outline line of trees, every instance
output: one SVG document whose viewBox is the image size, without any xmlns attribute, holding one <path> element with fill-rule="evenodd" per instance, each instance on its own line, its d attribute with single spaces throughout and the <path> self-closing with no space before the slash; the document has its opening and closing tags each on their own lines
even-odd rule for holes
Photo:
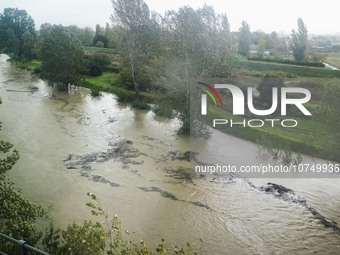
<svg viewBox="0 0 340 255">
<path fill-rule="evenodd" d="M 27 14 L 26 10 L 19 10 L 16 8 L 6 8 L 0 15 L 0 48 L 10 55 L 10 57 L 15 59 L 20 58 L 32 58 L 34 54 L 34 49 L 36 38 L 36 33 L 34 21 L 31 16 Z"/>
<path fill-rule="evenodd" d="M 185 107 L 188 85 L 193 78 L 204 77 L 229 77 L 231 70 L 230 64 L 232 56 L 237 52 L 232 50 L 232 35 L 226 14 L 216 14 L 214 9 L 210 6 L 206 5 L 196 10 L 187 6 L 181 8 L 177 11 L 169 11 L 163 16 L 150 11 L 146 3 L 142 0 L 112 0 L 114 12 L 111 17 L 112 27 L 107 24 L 104 35 L 98 24 L 92 43 L 101 43 L 108 47 L 108 38 L 112 38 L 110 44 L 116 45 L 119 50 L 122 66 L 120 78 L 123 85 L 134 88 L 136 95 L 136 102 L 140 102 L 140 91 L 158 91 L 174 95 L 168 99 L 159 101 L 170 107 L 169 102 L 173 102 L 172 107 L 180 113 Z M 52 83 L 65 90 L 69 84 L 75 84 L 79 81 L 80 73 L 84 72 L 84 53 L 81 48 L 85 44 L 89 43 L 91 32 L 87 29 L 82 30 L 74 26 L 67 27 L 45 24 L 41 26 L 39 33 L 35 32 L 34 20 L 23 10 L 8 8 L 0 15 L 0 47 L 16 58 L 25 58 L 39 57 L 42 61 L 42 75 Z M 238 54 L 249 57 L 250 51 L 250 44 L 254 37 L 258 36 L 258 54 L 263 55 L 265 49 L 272 40 L 274 42 L 277 35 L 272 33 L 268 38 L 259 34 L 251 33 L 249 24 L 243 21 L 237 35 L 238 49 Z M 307 30 L 302 19 L 298 19 L 298 32 L 292 31 L 294 55 L 298 61 L 306 59 L 307 41 Z"/>
<path fill-rule="evenodd" d="M 114 30 L 119 33 L 117 43 L 122 61 L 122 66 L 124 73 L 121 77 L 126 82 L 126 76 L 130 77 L 136 93 L 136 100 L 140 101 L 140 90 L 150 90 L 158 92 L 159 96 L 156 103 L 161 111 L 166 112 L 174 110 L 179 113 L 184 124 L 181 133 L 189 133 L 189 107 L 189 85 L 196 79 L 211 77 L 228 78 L 232 70 L 230 65 L 232 54 L 229 22 L 225 14 L 217 14 L 211 6 L 206 5 L 196 10 L 187 6 L 181 8 L 177 11 L 168 11 L 164 16 L 151 12 L 146 3 L 142 0 L 127 1 L 123 0 L 113 0 L 114 12 L 111 17 Z"/>
<path fill-rule="evenodd" d="M 306 26 L 301 18 L 298 18 L 298 31 L 292 30 L 293 45 L 292 47 L 295 60 L 300 61 L 305 61 L 307 58 L 308 37 L 308 31 Z"/>
<path fill-rule="evenodd" d="M 277 33 L 265 34 L 258 31 L 251 34 L 249 23 L 243 21 L 235 39 L 235 33 L 231 33 L 228 19 L 226 15 L 216 13 L 213 7 L 205 5 L 195 10 L 188 6 L 181 7 L 176 11 L 169 11 L 163 16 L 151 11 L 143 0 L 111 0 L 113 5 L 112 24 L 104 29 L 97 25 L 96 32 L 84 29 L 80 29 L 75 26 L 64 27 L 60 25 L 43 24 L 38 32 L 35 30 L 34 21 L 24 10 L 6 8 L 0 16 L 0 47 L 14 58 L 31 58 L 35 56 L 40 58 L 42 62 L 42 77 L 48 79 L 51 84 L 66 90 L 70 84 L 77 84 L 86 70 L 93 75 L 100 75 L 103 70 L 102 61 L 98 61 L 95 57 L 91 58 L 85 55 L 83 46 L 90 44 L 90 35 L 94 36 L 92 43 L 99 42 L 106 43 L 109 37 L 109 45 L 115 45 L 120 57 L 120 83 L 128 89 L 134 89 L 137 107 L 143 99 L 141 95 L 141 91 L 156 92 L 155 102 L 159 111 L 169 116 L 176 114 L 181 118 L 183 125 L 179 133 L 188 134 L 190 125 L 189 110 L 189 87 L 192 82 L 206 78 L 228 78 L 231 73 L 231 60 L 237 53 L 249 57 L 250 43 L 255 41 L 258 45 L 258 54 L 262 55 L 266 48 L 281 44 Z M 305 61 L 307 57 L 308 41 L 308 30 L 302 19 L 298 18 L 298 31 L 292 30 L 292 48 L 296 60 Z M 236 40 L 239 48 L 234 48 Z"/>
<path fill-rule="evenodd" d="M 279 38 L 277 32 L 272 32 L 271 34 L 267 34 L 261 31 L 256 31 L 252 33 L 250 29 L 250 25 L 246 21 L 242 21 L 241 26 L 239 30 L 237 35 L 238 49 L 238 53 L 242 56 L 249 58 L 251 54 L 251 45 L 257 45 L 256 54 L 258 59 L 263 59 L 266 48 L 267 49 L 272 51 L 272 54 L 278 54 L 279 51 L 283 55 L 288 55 L 291 49 L 295 60 L 299 62 L 306 61 L 308 60 L 308 31 L 306 26 L 301 18 L 298 18 L 297 22 L 298 24 L 298 30 L 293 29 L 291 34 L 291 38 L 287 37 Z"/>
</svg>

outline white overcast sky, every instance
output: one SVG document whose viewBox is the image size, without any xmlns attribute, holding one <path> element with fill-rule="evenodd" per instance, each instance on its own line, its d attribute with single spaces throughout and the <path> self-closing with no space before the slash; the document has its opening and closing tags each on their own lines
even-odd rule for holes
<svg viewBox="0 0 340 255">
<path fill-rule="evenodd" d="M 297 18 L 301 17 L 304 21 L 310 33 L 321 34 L 340 33 L 340 0 L 325 0 L 321 1 L 309 0 L 162 0 L 144 0 L 148 5 L 150 9 L 162 14 L 167 10 L 175 9 L 176 11 L 180 6 L 187 5 L 197 8 L 201 6 L 205 3 L 214 7 L 216 12 L 221 13 L 226 13 L 230 23 L 232 31 L 236 31 L 240 26 L 242 20 L 246 20 L 250 25 L 252 31 L 259 30 L 266 32 L 276 31 L 279 33 L 290 33 L 292 29 L 297 27 Z M 16 7 L 20 9 L 25 9 L 32 17 L 35 21 L 37 30 L 41 24 L 46 22 L 54 24 L 70 25 L 74 24 L 82 27 L 89 26 L 94 28 L 96 24 L 100 24 L 104 26 L 106 22 L 110 22 L 109 16 L 113 12 L 111 0 L 0 0 L 0 11 L 7 7 Z"/>
</svg>

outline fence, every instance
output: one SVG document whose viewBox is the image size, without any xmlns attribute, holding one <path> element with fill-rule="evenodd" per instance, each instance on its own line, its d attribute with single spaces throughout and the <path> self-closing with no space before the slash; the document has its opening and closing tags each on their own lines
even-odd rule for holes
<svg viewBox="0 0 340 255">
<path fill-rule="evenodd" d="M 12 243 L 16 246 L 16 255 L 27 255 L 29 251 L 34 253 L 38 255 L 49 255 L 49 254 L 42 251 L 27 244 L 22 240 L 17 240 L 4 234 L 0 233 L 0 238 L 2 238 Z M 0 250 L 0 255 L 7 255 L 7 254 L 1 251 Z"/>
</svg>

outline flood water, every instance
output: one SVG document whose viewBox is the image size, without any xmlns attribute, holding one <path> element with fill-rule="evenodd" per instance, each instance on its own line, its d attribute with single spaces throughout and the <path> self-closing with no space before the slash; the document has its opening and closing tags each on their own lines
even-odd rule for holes
<svg viewBox="0 0 340 255">
<path fill-rule="evenodd" d="M 169 242 L 184 245 L 185 241 L 195 242 L 196 237 L 204 240 L 202 254 L 340 254 L 340 231 L 326 226 L 307 208 L 312 207 L 330 222 L 340 222 L 340 179 L 304 179 L 298 178 L 284 179 L 196 178 L 190 179 L 187 174 L 190 164 L 180 156 L 191 150 L 189 138 L 175 135 L 180 125 L 179 121 L 157 117 L 151 112 L 132 109 L 128 106 L 118 103 L 114 95 L 104 94 L 99 98 L 92 98 L 88 89 L 75 88 L 67 92 L 59 92 L 26 71 L 13 67 L 2 54 L 0 60 L 0 95 L 4 103 L 0 106 L 0 118 L 2 125 L 1 137 L 13 143 L 20 152 L 20 160 L 8 174 L 31 200 L 46 207 L 53 205 L 52 215 L 57 226 L 64 227 L 73 222 L 79 223 L 91 217 L 90 211 L 85 204 L 88 200 L 86 193 L 91 192 L 98 196 L 104 209 L 112 215 L 118 214 L 122 222 L 123 228 L 135 233 L 135 238 L 144 240 L 152 246 L 163 237 Z M 214 151 L 227 151 L 231 160 L 245 161 L 258 158 L 257 145 L 215 131 L 210 139 L 198 143 L 205 147 L 207 153 Z M 294 190 L 295 194 L 305 199 L 308 206 L 279 198 L 255 188 L 272 182 Z M 229 144 L 222 146 L 217 142 L 225 138 Z"/>
</svg>

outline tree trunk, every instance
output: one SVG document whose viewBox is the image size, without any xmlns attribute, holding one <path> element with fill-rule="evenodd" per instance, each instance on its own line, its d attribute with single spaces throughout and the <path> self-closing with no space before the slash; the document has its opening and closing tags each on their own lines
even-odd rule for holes
<svg viewBox="0 0 340 255">
<path fill-rule="evenodd" d="M 135 69 L 135 65 L 134 56 L 132 51 L 133 51 L 134 42 L 133 40 L 132 48 L 129 53 L 130 58 L 130 62 L 132 77 L 136 94 L 137 103 L 138 101 L 139 103 L 140 94 L 139 85 L 138 81 L 136 77 Z"/>
</svg>

